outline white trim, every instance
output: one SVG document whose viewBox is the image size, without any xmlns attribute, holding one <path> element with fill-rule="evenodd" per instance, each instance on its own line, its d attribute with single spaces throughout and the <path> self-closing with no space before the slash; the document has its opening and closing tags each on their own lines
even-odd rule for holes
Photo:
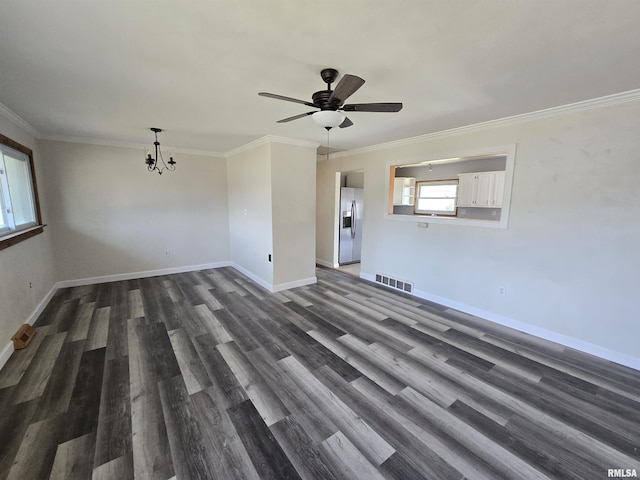
<svg viewBox="0 0 640 480">
<path fill-rule="evenodd" d="M 374 145 L 367 146 L 345 151 L 331 152 L 331 158 L 338 158 L 405 145 L 466 133 L 473 132 L 504 125 L 557 116 L 565 114 L 606 107 L 640 100 L 640 89 L 628 91 L 535 111 L 468 125 Z M 0 103 L 0 114 L 28 132 L 38 139 L 130 148 L 145 148 L 147 144 L 100 139 L 77 137 L 70 137 L 48 133 L 41 133 L 27 122 L 6 106 Z M 196 150 L 166 147 L 178 153 L 223 157 L 229 157 L 254 148 L 268 142 L 280 143 L 317 148 L 321 144 L 312 142 L 276 136 L 267 135 L 259 138 L 249 143 L 223 153 L 203 150 Z"/>
<path fill-rule="evenodd" d="M 236 155 L 259 147 L 266 144 L 276 143 L 317 149 L 321 144 L 302 140 L 294 139 L 285 137 L 266 135 L 246 144 L 230 150 L 226 152 L 223 156 L 228 158 Z"/>
<path fill-rule="evenodd" d="M 49 303 L 55 294 L 58 288 L 56 283 L 50 290 L 36 307 L 29 317 L 27 319 L 25 323 L 33 325 Z M 14 350 L 13 347 L 13 342 L 10 341 L 0 352 L 0 369 L 2 369 L 11 356 Z"/>
<path fill-rule="evenodd" d="M 272 293 L 307 285 L 317 283 L 317 279 L 315 276 L 290 282 L 274 285 L 264 280 L 245 268 L 231 261 L 229 266 L 230 266 L 255 282 L 268 291 Z"/>
<path fill-rule="evenodd" d="M 230 266 L 238 271 L 258 284 L 270 292 L 272 292 L 272 285 L 256 275 L 245 268 L 231 261 L 229 266 Z"/>
<path fill-rule="evenodd" d="M 26 323 L 33 326 L 40 315 L 44 310 L 54 296 L 58 289 L 57 284 L 50 289 L 50 290 L 41 301 L 28 318 L 27 317 Z"/>
<path fill-rule="evenodd" d="M 29 133 L 36 138 L 40 138 L 40 134 L 37 129 L 32 126 L 18 115 L 10 109 L 4 104 L 0 103 L 0 114 L 9 120 L 17 126 L 25 130 Z"/>
<path fill-rule="evenodd" d="M 14 352 L 13 344 L 12 340 L 5 345 L 5 346 L 0 352 L 0 369 L 2 369 L 8 361 Z"/>
<path fill-rule="evenodd" d="M 331 154 L 332 159 L 341 158 L 364 153 L 422 142 L 461 134 L 480 131 L 491 128 L 525 122 L 533 120 L 552 117 L 631 102 L 640 100 L 640 89 L 628 91 L 578 102 L 511 116 L 435 132 L 389 142 L 352 149 Z"/>
<path fill-rule="evenodd" d="M 284 137 L 279 136 L 267 135 L 267 138 L 270 143 L 276 143 L 302 147 L 315 148 L 317 149 L 320 145 L 320 143 L 303 140 L 295 139 Z"/>
<path fill-rule="evenodd" d="M 317 277 L 313 276 L 308 278 L 280 284 L 273 285 L 271 290 L 273 293 L 294 288 L 308 285 L 317 283 Z"/>
<path fill-rule="evenodd" d="M 129 142 L 113 140 L 82 137 L 65 136 L 47 133 L 43 133 L 38 139 L 42 140 L 64 142 L 91 145 L 115 147 L 143 150 L 153 144 L 153 142 L 145 143 Z M 177 153 L 224 158 L 225 154 L 223 153 L 205 150 L 191 149 L 163 145 L 162 146 L 163 151 L 171 151 Z"/>
<path fill-rule="evenodd" d="M 339 263 L 334 263 L 317 258 L 316 259 L 316 264 L 321 265 L 321 266 L 334 269 L 339 267 Z"/>
<path fill-rule="evenodd" d="M 255 140 L 243 145 L 225 152 L 224 157 L 228 158 L 244 152 L 249 151 L 258 147 L 264 145 L 268 143 L 268 138 L 266 135 Z"/>
<path fill-rule="evenodd" d="M 90 277 L 72 280 L 61 281 L 56 283 L 56 288 L 65 288 L 102 283 L 119 281 L 150 277 L 195 271 L 224 267 L 233 266 L 231 262 L 224 261 L 220 262 L 163 269 L 112 275 L 94 277 Z"/>
<path fill-rule="evenodd" d="M 640 358 L 606 348 L 566 335 L 525 323 L 516 320 L 443 297 L 419 290 L 413 289 L 412 295 L 492 322 L 501 325 L 571 348 L 578 350 L 585 353 L 635 369 L 640 371 Z M 375 276 L 370 274 L 361 272 L 360 277 L 375 283 Z"/>
</svg>

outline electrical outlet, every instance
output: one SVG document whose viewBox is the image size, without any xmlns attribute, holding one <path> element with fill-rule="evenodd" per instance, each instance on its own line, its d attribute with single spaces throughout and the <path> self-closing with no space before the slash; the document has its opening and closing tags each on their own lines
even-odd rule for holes
<svg viewBox="0 0 640 480">
<path fill-rule="evenodd" d="M 32 282 L 29 282 L 29 287 L 31 290 L 32 286 Z"/>
<path fill-rule="evenodd" d="M 167 257 L 171 256 L 170 255 L 170 251 L 169 250 L 165 250 L 164 252 L 164 256 Z"/>
<path fill-rule="evenodd" d="M 506 295 L 506 291 L 505 287 L 502 287 L 502 286 L 498 288 L 498 294 L 502 296 Z"/>
<path fill-rule="evenodd" d="M 271 262 L 272 260 L 272 255 L 270 254 L 268 254 L 268 261 Z"/>
</svg>

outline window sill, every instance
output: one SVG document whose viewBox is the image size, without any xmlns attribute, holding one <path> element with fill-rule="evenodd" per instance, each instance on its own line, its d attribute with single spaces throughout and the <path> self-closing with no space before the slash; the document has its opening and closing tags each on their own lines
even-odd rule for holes
<svg viewBox="0 0 640 480">
<path fill-rule="evenodd" d="M 22 230 L 4 235 L 0 237 L 0 250 L 2 250 L 25 240 L 41 233 L 43 233 L 43 228 L 47 225 L 41 224 L 43 225 L 38 225 Z"/>
<path fill-rule="evenodd" d="M 443 216 L 419 215 L 413 215 L 391 214 L 385 213 L 384 218 L 388 220 L 422 223 L 429 223 L 473 227 L 504 229 L 508 229 L 508 224 L 506 219 L 496 220 L 487 220 L 479 219 L 463 218 L 452 216 L 447 217 Z"/>
</svg>

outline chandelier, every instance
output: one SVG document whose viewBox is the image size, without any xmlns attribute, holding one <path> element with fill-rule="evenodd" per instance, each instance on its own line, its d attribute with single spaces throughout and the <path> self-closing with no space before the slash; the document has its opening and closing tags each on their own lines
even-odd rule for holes
<svg viewBox="0 0 640 480">
<path fill-rule="evenodd" d="M 145 162 L 149 171 L 157 171 L 161 175 L 164 170 L 174 171 L 176 163 L 170 153 L 169 156 L 169 161 L 165 162 L 160 149 L 160 144 L 156 135 L 163 130 L 159 128 L 150 128 L 151 131 L 155 133 L 155 140 L 154 144 L 155 148 L 155 155 L 153 158 L 150 149 L 146 149 L 146 157 Z"/>
</svg>

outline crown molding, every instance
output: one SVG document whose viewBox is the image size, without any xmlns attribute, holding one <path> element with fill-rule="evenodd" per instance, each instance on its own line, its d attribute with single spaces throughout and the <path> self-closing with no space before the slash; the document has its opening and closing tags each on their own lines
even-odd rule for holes
<svg viewBox="0 0 640 480">
<path fill-rule="evenodd" d="M 475 132 L 497 127 L 547 118 L 628 103 L 640 100 L 640 88 L 629 91 L 610 95 L 550 108 L 469 125 L 398 140 L 354 149 L 330 154 L 332 158 L 338 158 L 390 148 L 409 145 L 435 139 L 444 138 L 465 133 Z"/>
<path fill-rule="evenodd" d="M 306 147 L 311 148 L 315 148 L 317 149 L 320 145 L 320 143 L 301 140 L 284 137 L 268 135 L 267 137 L 271 143 L 277 143 L 289 145 L 294 146 Z"/>
<path fill-rule="evenodd" d="M 41 140 L 56 141 L 91 145 L 138 149 L 144 149 L 149 147 L 153 143 L 143 143 L 127 142 L 111 140 L 82 137 L 63 136 L 54 134 L 49 134 L 45 133 L 38 138 Z M 189 154 L 194 155 L 222 157 L 226 155 L 222 153 L 204 150 L 188 149 L 166 145 L 162 145 L 163 150 L 169 150 L 175 153 Z"/>
<path fill-rule="evenodd" d="M 19 127 L 25 130 L 35 138 L 40 138 L 40 134 L 36 128 L 35 128 L 23 119 L 4 104 L 0 103 L 0 115 L 6 118 Z"/>
<path fill-rule="evenodd" d="M 389 142 L 367 146 L 349 150 L 331 153 L 331 158 L 338 158 L 390 148 L 409 145 L 421 142 L 508 125 L 606 107 L 632 102 L 640 100 L 640 89 L 628 91 L 564 105 L 454 128 Z M 64 136 L 40 132 L 5 105 L 0 102 L 0 115 L 6 118 L 38 139 L 56 141 L 96 145 L 139 149 L 147 148 L 147 144 L 81 137 Z M 278 136 L 266 135 L 246 144 L 226 152 L 219 152 L 181 148 L 166 146 L 166 149 L 178 153 L 228 158 L 268 143 L 276 143 L 313 148 L 318 148 L 320 144 L 318 143 Z"/>
<path fill-rule="evenodd" d="M 228 158 L 236 155 L 259 147 L 263 145 L 275 143 L 296 146 L 312 148 L 317 148 L 321 145 L 318 143 L 284 137 L 270 135 L 266 135 L 251 142 L 228 151 L 222 155 Z"/>
<path fill-rule="evenodd" d="M 247 151 L 252 150 L 268 143 L 268 136 L 264 136 L 259 138 L 241 146 L 235 148 L 226 152 L 223 156 L 227 158 L 234 156 Z"/>
</svg>

